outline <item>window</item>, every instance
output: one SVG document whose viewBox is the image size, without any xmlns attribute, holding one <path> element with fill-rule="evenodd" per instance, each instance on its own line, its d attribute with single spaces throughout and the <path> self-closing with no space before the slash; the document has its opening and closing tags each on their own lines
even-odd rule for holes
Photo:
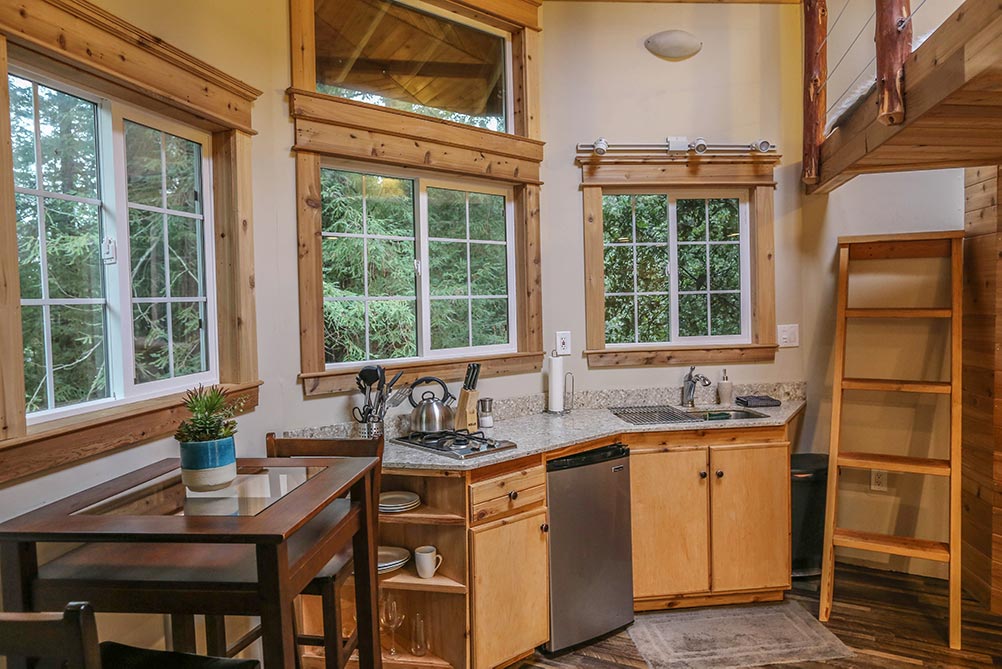
<svg viewBox="0 0 1002 669">
<path fill-rule="evenodd" d="M 607 344 L 671 343 L 686 344 L 750 343 L 750 301 L 748 211 L 747 195 L 739 194 L 602 194 L 605 313 L 605 340 Z"/>
<path fill-rule="evenodd" d="M 65 415 L 112 402 L 166 393 L 215 379 L 215 347 L 208 336 L 215 316 L 212 302 L 211 245 L 203 185 L 207 164 L 203 154 L 209 139 L 203 134 L 36 75 L 9 74 L 23 333 L 26 412 L 35 419 Z"/>
<path fill-rule="evenodd" d="M 505 34 L 483 27 L 477 28 L 390 0 L 345 0 L 315 3 L 316 91 L 323 93 L 503 132 L 510 131 L 510 41 Z"/>
<path fill-rule="evenodd" d="M 491 353 L 515 350 L 514 260 L 510 190 L 491 187 L 476 187 L 424 178 L 403 178 L 325 168 L 321 169 L 323 306 L 325 360 L 328 364 L 444 356 L 465 352 Z"/>
</svg>

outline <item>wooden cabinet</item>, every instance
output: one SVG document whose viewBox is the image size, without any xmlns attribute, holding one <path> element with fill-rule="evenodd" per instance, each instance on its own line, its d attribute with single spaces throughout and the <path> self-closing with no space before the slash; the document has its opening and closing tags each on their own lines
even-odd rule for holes
<svg viewBox="0 0 1002 669">
<path fill-rule="evenodd" d="M 740 447 L 710 447 L 711 479 L 710 504 L 712 556 L 711 560 L 712 590 L 722 592 L 746 589 L 785 588 L 791 586 L 790 537 L 789 458 L 787 444 Z"/>
<path fill-rule="evenodd" d="M 710 588 L 708 478 L 707 448 L 692 448 L 678 451 L 640 452 L 631 455 L 631 504 L 633 549 L 634 598 L 655 597 L 670 593 L 706 592 Z"/>
<path fill-rule="evenodd" d="M 549 616 L 549 584 L 546 515 L 546 508 L 538 508 L 471 529 L 473 647 L 473 667 L 487 669 L 520 657 L 548 640 Z"/>
<path fill-rule="evenodd" d="M 631 457 L 631 498 L 633 521 L 634 598 L 638 610 L 773 599 L 779 599 L 790 584 L 790 549 L 789 446 L 788 442 L 732 443 L 635 449 Z"/>
</svg>

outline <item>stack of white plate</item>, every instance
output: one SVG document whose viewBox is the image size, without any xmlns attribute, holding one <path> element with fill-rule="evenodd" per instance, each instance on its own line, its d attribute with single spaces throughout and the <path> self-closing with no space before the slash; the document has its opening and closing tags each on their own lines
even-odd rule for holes
<svg viewBox="0 0 1002 669">
<path fill-rule="evenodd" d="M 389 546 L 378 546 L 377 570 L 379 574 L 385 574 L 396 570 L 404 566 L 410 560 L 410 551 L 405 548 Z"/>
<path fill-rule="evenodd" d="M 388 491 L 380 494 L 379 503 L 379 512 L 389 514 L 406 512 L 416 508 L 421 505 L 421 499 L 417 494 L 409 491 Z"/>
</svg>

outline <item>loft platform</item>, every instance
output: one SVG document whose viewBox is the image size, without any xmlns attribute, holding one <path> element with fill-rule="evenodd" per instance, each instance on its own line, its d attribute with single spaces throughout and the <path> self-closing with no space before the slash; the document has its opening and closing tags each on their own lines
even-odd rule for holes
<svg viewBox="0 0 1002 669">
<path fill-rule="evenodd" d="M 903 120 L 893 126 L 881 117 L 881 92 L 879 84 L 861 102 L 836 122 L 835 126 L 819 143 L 816 175 L 808 175 L 809 157 L 805 141 L 805 181 L 809 193 L 828 193 L 859 174 L 880 173 L 966 167 L 1002 163 L 1002 3 L 985 0 L 968 0 L 903 61 Z M 817 112 L 812 108 L 812 78 L 807 76 L 805 96 L 805 115 Z M 817 91 L 817 75 L 815 71 L 813 82 Z"/>
</svg>

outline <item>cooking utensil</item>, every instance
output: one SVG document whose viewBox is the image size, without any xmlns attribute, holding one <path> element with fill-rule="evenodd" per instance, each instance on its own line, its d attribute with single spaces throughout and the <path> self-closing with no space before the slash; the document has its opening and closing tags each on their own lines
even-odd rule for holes
<svg viewBox="0 0 1002 669">
<path fill-rule="evenodd" d="M 453 410 L 446 402 L 452 397 L 444 381 L 436 377 L 421 377 L 412 384 L 408 397 L 413 408 L 411 413 L 410 424 L 411 431 L 424 433 L 441 431 L 451 429 L 453 425 Z M 415 400 L 414 393 L 416 388 L 428 383 L 436 383 L 442 388 L 443 396 L 439 399 L 432 390 L 427 390 L 422 393 L 419 401 Z"/>
<path fill-rule="evenodd" d="M 473 372 L 469 387 L 470 390 L 476 390 L 481 370 L 481 363 L 473 363 Z"/>
<path fill-rule="evenodd" d="M 411 388 L 410 386 L 404 386 L 404 387 L 394 390 L 385 404 L 386 408 L 393 408 L 402 403 L 405 398 L 407 398 L 410 392 Z"/>
</svg>

